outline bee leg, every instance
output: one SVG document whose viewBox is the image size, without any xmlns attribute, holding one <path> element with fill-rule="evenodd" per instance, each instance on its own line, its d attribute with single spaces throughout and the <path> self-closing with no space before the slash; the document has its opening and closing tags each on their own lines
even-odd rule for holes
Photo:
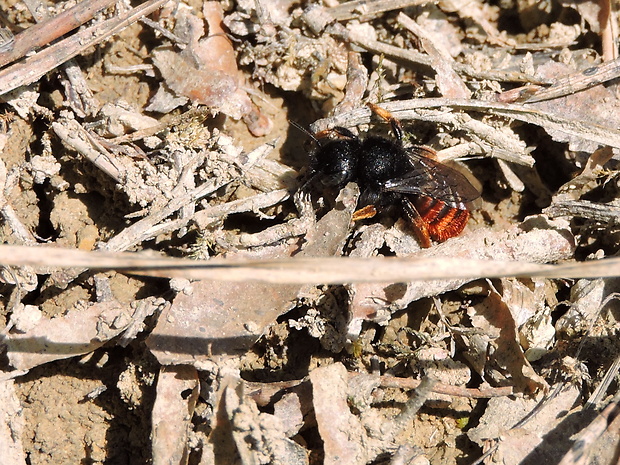
<svg viewBox="0 0 620 465">
<path fill-rule="evenodd" d="M 319 140 L 328 137 L 336 139 L 357 139 L 356 135 L 348 129 L 343 127 L 334 127 L 334 128 L 321 131 L 315 134 L 314 135 L 315 140 Z"/>
<path fill-rule="evenodd" d="M 394 135 L 397 140 L 402 140 L 403 136 L 403 129 L 401 124 L 399 120 L 393 116 L 390 112 L 376 105 L 371 103 L 367 103 L 367 105 L 373 113 L 374 113 L 390 124 L 392 131 Z"/>
<path fill-rule="evenodd" d="M 365 104 L 371 109 L 371 111 L 390 124 L 392 132 L 397 140 L 402 140 L 404 131 L 400 122 L 397 118 L 392 115 L 392 113 L 372 103 Z M 427 158 L 428 158 L 438 162 L 437 153 L 433 148 L 425 146 L 416 145 L 415 148 L 416 153 Z"/>
<path fill-rule="evenodd" d="M 353 213 L 352 218 L 353 221 L 357 221 L 365 219 L 372 218 L 377 214 L 377 210 L 375 206 L 373 205 L 368 205 L 358 210 Z"/>
<path fill-rule="evenodd" d="M 402 200 L 404 210 L 408 218 L 411 222 L 415 233 L 419 241 L 422 248 L 431 248 L 431 236 L 426 222 L 415 207 L 411 200 L 405 197 Z"/>
</svg>

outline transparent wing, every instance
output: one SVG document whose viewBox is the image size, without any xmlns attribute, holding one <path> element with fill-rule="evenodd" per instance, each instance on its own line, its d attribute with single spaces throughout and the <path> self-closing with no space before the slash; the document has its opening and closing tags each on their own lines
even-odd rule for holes
<svg viewBox="0 0 620 465">
<path fill-rule="evenodd" d="M 481 195 L 463 174 L 427 156 L 434 151 L 425 147 L 413 147 L 409 153 L 412 169 L 404 176 L 392 179 L 384 183 L 383 189 L 387 191 L 428 196 L 444 202 L 450 206 L 462 209 L 467 208 L 469 204 Z"/>
</svg>

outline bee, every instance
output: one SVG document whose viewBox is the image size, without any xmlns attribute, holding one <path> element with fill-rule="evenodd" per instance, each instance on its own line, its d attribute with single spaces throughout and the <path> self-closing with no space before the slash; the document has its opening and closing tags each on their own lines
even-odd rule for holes
<svg viewBox="0 0 620 465">
<path fill-rule="evenodd" d="M 478 191 L 463 174 L 437 161 L 433 149 L 423 146 L 405 146 L 403 142 L 403 130 L 400 122 L 387 111 L 373 104 L 368 104 L 372 111 L 390 124 L 394 139 L 372 136 L 361 139 L 346 128 L 339 127 L 311 135 L 317 147 L 311 152 L 310 181 L 318 179 L 325 186 L 341 188 L 351 181 L 358 184 L 360 191 L 357 209 L 353 216 L 354 221 L 371 218 L 391 205 L 400 205 L 405 215 L 411 223 L 422 247 L 429 248 L 432 240 L 442 242 L 461 233 L 468 221 L 472 204 L 480 195 Z"/>
</svg>

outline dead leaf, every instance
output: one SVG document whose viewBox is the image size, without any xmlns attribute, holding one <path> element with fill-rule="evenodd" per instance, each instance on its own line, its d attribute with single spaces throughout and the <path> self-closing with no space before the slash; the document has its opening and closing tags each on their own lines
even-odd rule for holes
<svg viewBox="0 0 620 465">
<path fill-rule="evenodd" d="M 192 363 L 225 354 L 241 354 L 252 346 L 268 325 L 289 308 L 299 289 L 298 285 L 275 285 L 260 283 L 217 282 L 206 280 L 202 280 L 192 284 L 191 294 L 182 293 L 176 296 L 171 307 L 161 315 L 156 327 L 147 340 L 147 345 L 161 364 L 169 364 Z"/>
<path fill-rule="evenodd" d="M 526 359 L 518 340 L 517 327 L 513 316 L 508 306 L 496 290 L 492 289 L 487 298 L 479 304 L 469 308 L 468 312 L 474 327 L 481 331 L 481 334 L 472 336 L 472 338 L 482 338 L 486 341 L 482 345 L 484 352 L 481 356 L 489 352 L 485 346 L 490 345 L 493 349 L 491 356 L 492 361 L 510 374 L 516 390 L 531 394 L 541 389 L 546 390 L 547 385 L 543 378 L 536 374 Z"/>
<path fill-rule="evenodd" d="M 272 122 L 264 116 L 252 102 L 244 88 L 245 81 L 237 66 L 235 52 L 222 26 L 223 13 L 219 2 L 204 2 L 203 11 L 209 34 L 205 36 L 204 25 L 201 19 L 184 9 L 180 10 L 177 27 L 174 31 L 188 42 L 187 47 L 179 52 L 171 47 L 162 47 L 152 51 L 153 61 L 167 84 L 176 94 L 187 97 L 193 102 L 206 105 L 216 112 L 221 112 L 235 119 L 243 118 L 251 132 L 256 136 L 265 135 L 271 130 Z"/>
<path fill-rule="evenodd" d="M 526 284 L 523 280 L 513 279 L 501 279 L 503 300 L 511 311 L 518 329 L 519 341 L 526 352 L 526 356 L 529 361 L 535 361 L 544 355 L 555 339 L 555 330 L 551 322 L 551 309 L 546 303 L 546 281 L 541 279 L 534 279 Z"/>
<path fill-rule="evenodd" d="M 610 284 L 609 280 L 599 279 L 592 280 L 586 279 L 582 279 L 577 281 L 571 289 L 570 298 L 570 307 L 557 321 L 555 327 L 557 331 L 567 336 L 577 334 L 588 329 L 598 315 Z"/>
<path fill-rule="evenodd" d="M 478 425 L 467 433 L 470 439 L 481 446 L 487 445 L 489 439 L 499 439 L 499 446 L 493 457 L 508 465 L 515 465 L 526 462 L 531 463 L 557 463 L 571 445 L 571 435 L 582 428 L 588 421 L 588 411 L 570 412 L 581 395 L 577 387 L 571 386 L 547 403 L 543 409 L 527 423 L 518 428 L 513 428 L 536 407 L 540 400 L 532 398 L 515 398 L 507 397 L 490 399 L 487 408 Z M 589 414 L 596 415 L 593 409 Z"/>
<path fill-rule="evenodd" d="M 563 97 L 529 104 L 533 107 L 553 115 L 576 121 L 585 127 L 592 126 L 615 128 L 620 126 L 620 105 L 616 96 L 613 91 L 604 86 L 600 85 Z M 583 138 L 570 135 L 561 131 L 545 127 L 545 129 L 556 142 L 568 142 L 570 151 L 594 152 L 600 144 Z M 537 68 L 537 76 L 544 78 L 560 78 L 576 71 L 560 63 L 549 61 Z M 596 102 L 596 111 L 593 111 L 592 102 Z"/>
</svg>

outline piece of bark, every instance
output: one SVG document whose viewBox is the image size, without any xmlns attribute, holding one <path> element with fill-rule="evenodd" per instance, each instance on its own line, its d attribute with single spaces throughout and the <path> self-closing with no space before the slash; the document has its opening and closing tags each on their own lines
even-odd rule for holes
<svg viewBox="0 0 620 465">
<path fill-rule="evenodd" d="M 368 439 L 361 423 L 358 418 L 351 413 L 347 402 L 348 390 L 348 379 L 346 368 L 340 362 L 314 369 L 309 375 L 313 390 L 313 401 L 315 414 L 320 435 L 323 442 L 325 456 L 324 465 L 365 465 L 369 459 L 364 446 Z"/>
<path fill-rule="evenodd" d="M 25 332 L 11 332 L 2 336 L 0 341 L 6 348 L 6 353 L 10 366 L 19 370 L 26 370 L 54 360 L 64 359 L 92 352 L 134 325 L 133 315 L 136 311 L 128 305 L 113 300 L 88 304 L 86 308 L 74 309 L 69 311 L 64 315 L 51 318 L 41 318 L 34 327 Z"/>
<path fill-rule="evenodd" d="M 189 455 L 189 447 L 188 440 L 192 425 L 191 421 L 199 393 L 199 381 L 196 368 L 188 366 L 177 366 L 173 367 L 161 367 L 157 383 L 156 397 L 152 412 L 152 456 L 154 465 L 184 465 L 188 463 Z"/>
</svg>

